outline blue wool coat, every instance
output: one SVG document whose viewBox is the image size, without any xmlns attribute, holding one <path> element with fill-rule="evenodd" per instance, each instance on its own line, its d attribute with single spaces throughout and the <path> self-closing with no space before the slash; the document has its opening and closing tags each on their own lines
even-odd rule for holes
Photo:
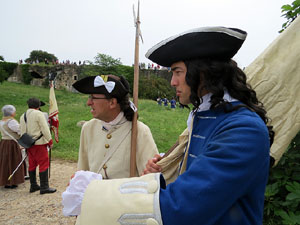
<svg viewBox="0 0 300 225">
<path fill-rule="evenodd" d="M 188 155 L 186 171 L 178 177 L 175 182 L 160 190 L 160 205 L 163 223 L 165 225 L 257 225 L 261 225 L 262 221 L 264 200 L 264 193 L 269 171 L 269 139 L 267 127 L 259 116 L 244 107 L 240 109 L 229 113 L 215 110 L 202 111 L 195 114 Z"/>
</svg>

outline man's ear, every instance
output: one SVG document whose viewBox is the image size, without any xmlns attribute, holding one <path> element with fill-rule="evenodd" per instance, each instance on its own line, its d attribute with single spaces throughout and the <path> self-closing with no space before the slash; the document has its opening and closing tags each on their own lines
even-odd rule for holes
<svg viewBox="0 0 300 225">
<path fill-rule="evenodd" d="M 118 106 L 118 102 L 116 98 L 111 98 L 110 101 L 110 108 L 113 109 L 117 107 Z"/>
</svg>

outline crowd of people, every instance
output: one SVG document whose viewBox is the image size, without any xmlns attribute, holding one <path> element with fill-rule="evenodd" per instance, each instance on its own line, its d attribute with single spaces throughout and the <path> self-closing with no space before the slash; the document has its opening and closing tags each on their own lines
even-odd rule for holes
<svg viewBox="0 0 300 225">
<path fill-rule="evenodd" d="M 173 109 L 177 108 L 178 105 L 179 105 L 179 108 L 183 109 L 184 107 L 183 105 L 179 103 L 179 104 L 177 104 L 177 102 L 175 98 L 173 98 L 170 100 L 169 101 L 166 97 L 162 98 L 158 97 L 157 100 L 156 99 L 158 105 L 161 106 L 169 107 L 169 103 L 170 104 L 170 108 Z"/>
<path fill-rule="evenodd" d="M 28 64 L 38 64 L 43 62 L 44 63 L 47 65 L 51 64 L 52 65 L 75 65 L 82 66 L 80 65 L 85 65 L 89 62 L 86 60 L 82 60 L 84 61 L 79 60 L 78 62 L 74 61 L 67 60 L 59 61 L 58 59 L 56 60 L 49 61 L 46 57 L 45 59 L 41 61 L 38 59 L 34 60 L 30 60 L 30 59 L 23 61 L 21 58 L 18 62 L 18 64 L 23 64 L 23 62 L 27 63 Z"/>
</svg>

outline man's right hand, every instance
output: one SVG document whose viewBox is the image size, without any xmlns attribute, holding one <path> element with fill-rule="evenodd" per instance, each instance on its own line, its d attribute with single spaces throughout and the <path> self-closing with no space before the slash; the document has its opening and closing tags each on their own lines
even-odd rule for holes
<svg viewBox="0 0 300 225">
<path fill-rule="evenodd" d="M 154 173 L 161 172 L 161 167 L 156 164 L 156 163 L 162 159 L 162 155 L 161 157 L 159 154 L 156 154 L 153 158 L 148 160 L 146 167 L 143 172 L 142 175 L 148 174 L 150 173 Z"/>
<path fill-rule="evenodd" d="M 53 140 L 52 139 L 48 142 L 47 146 L 48 145 L 51 150 L 53 146 Z"/>
<path fill-rule="evenodd" d="M 75 174 L 75 173 L 71 176 L 70 180 L 71 180 L 74 178 Z M 69 181 L 67 185 L 68 187 L 70 185 L 70 181 Z"/>
</svg>

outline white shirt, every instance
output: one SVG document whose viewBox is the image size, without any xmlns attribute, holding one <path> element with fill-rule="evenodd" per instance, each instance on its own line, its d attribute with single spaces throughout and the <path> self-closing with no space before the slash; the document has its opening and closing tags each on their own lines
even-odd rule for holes
<svg viewBox="0 0 300 225">
<path fill-rule="evenodd" d="M 202 97 L 203 102 L 201 103 L 197 109 L 191 111 L 187 120 L 187 125 L 189 133 L 191 132 L 192 123 L 193 119 L 194 112 L 197 111 L 197 112 L 206 111 L 210 109 L 211 105 L 210 101 L 212 94 L 213 93 L 209 93 L 203 96 Z M 223 99 L 227 102 L 231 102 L 238 101 L 237 99 L 232 98 L 229 94 L 227 90 L 225 90 L 224 93 Z"/>
<path fill-rule="evenodd" d="M 15 120 L 14 119 L 10 120 L 7 124 L 7 125 L 10 129 L 16 133 L 20 134 L 20 126 L 18 122 Z"/>
</svg>

